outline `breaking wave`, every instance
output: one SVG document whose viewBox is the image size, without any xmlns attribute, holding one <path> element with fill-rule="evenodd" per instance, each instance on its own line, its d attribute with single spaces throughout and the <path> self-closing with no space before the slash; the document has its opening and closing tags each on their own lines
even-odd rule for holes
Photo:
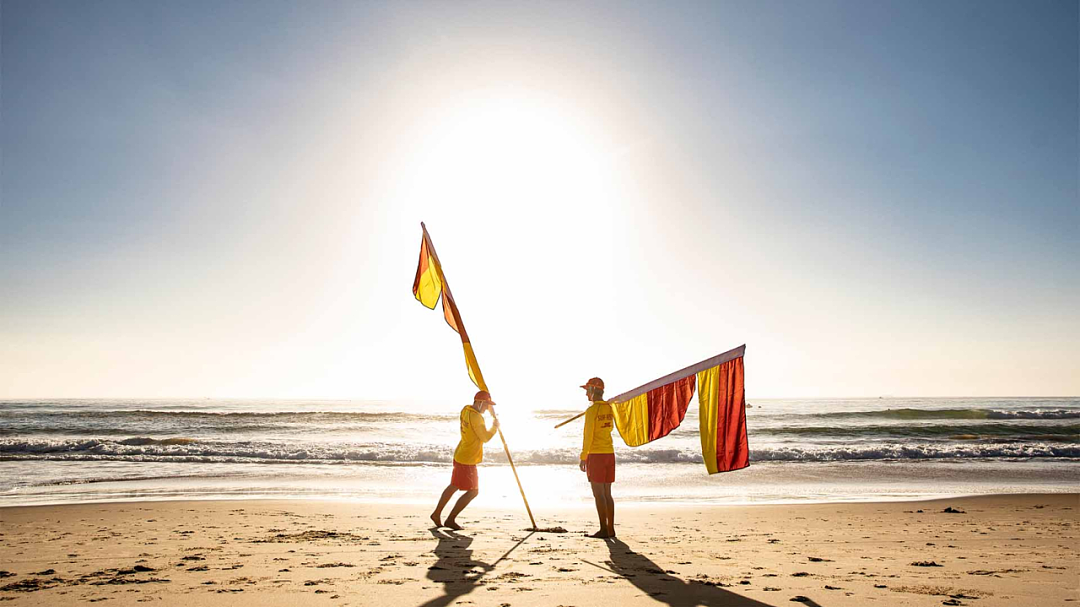
<svg viewBox="0 0 1080 607">
<path fill-rule="evenodd" d="M 126 445 L 140 446 L 145 445 L 188 445 L 198 442 L 196 439 L 186 438 L 176 438 L 156 439 L 144 437 L 135 437 L 118 441 L 119 444 Z"/>
<path fill-rule="evenodd" d="M 379 463 L 409 465 L 448 463 L 452 460 L 452 448 L 433 445 L 360 444 L 352 445 L 284 444 L 257 442 L 226 443 L 185 439 L 167 439 L 136 438 L 123 440 L 92 439 L 80 440 L 0 440 L 0 460 L 103 460 L 155 462 L 345 464 L 354 463 Z M 1080 446 L 1046 443 L 963 443 L 885 444 L 801 447 L 789 446 L 771 446 L 751 449 L 751 460 L 762 462 L 822 462 L 874 460 L 1033 458 L 1080 458 Z M 699 463 L 702 459 L 698 451 L 687 449 L 653 449 L 619 452 L 618 457 L 621 463 Z M 571 464 L 578 462 L 578 451 L 573 448 L 515 452 L 515 462 L 534 465 Z M 487 462 L 506 463 L 502 450 L 493 450 L 486 455 Z"/>
<path fill-rule="evenodd" d="M 942 409 L 926 409 L 900 408 L 874 411 L 854 411 L 846 412 L 840 411 L 816 414 L 812 414 L 813 417 L 828 418 L 871 418 L 913 420 L 958 419 L 978 420 L 989 419 L 1080 419 L 1080 409 L 1039 409 L 1017 410 L 974 408 Z"/>
<path fill-rule="evenodd" d="M 18 411 L 0 411 L 0 436 L 17 436 L 31 434 L 98 436 L 129 436 L 140 433 L 182 433 L 195 432 L 236 435 L 240 433 L 265 434 L 278 432 L 297 433 L 321 433 L 346 432 L 385 427 L 395 424 L 419 424 L 457 421 L 458 415 L 397 412 L 380 413 L 360 412 L 210 412 L 186 411 L 120 410 L 97 411 L 61 411 L 26 413 Z"/>
<path fill-rule="evenodd" d="M 365 421 L 398 422 L 406 420 L 428 421 L 453 420 L 458 418 L 458 414 L 436 414 L 401 412 L 296 411 L 267 412 L 164 411 L 159 410 L 134 409 L 128 410 L 61 411 L 47 412 L 33 412 L 34 417 L 51 417 L 68 419 L 77 418 L 101 418 L 105 417 L 128 418 L 178 418 L 188 420 L 254 419 L 287 420 L 291 419 L 297 422 L 306 423 L 324 421 Z M 25 416 L 26 413 L 13 412 L 0 412 L 4 417 Z"/>
<path fill-rule="evenodd" d="M 1080 441 L 1080 424 L 1062 424 L 1050 425 L 1034 423 L 1003 423 L 988 422 L 967 424 L 875 425 L 789 426 L 754 428 L 750 434 L 789 435 L 828 438 L 890 437 L 907 438 L 993 438 L 1006 437 L 1019 439 L 1066 440 Z"/>
</svg>

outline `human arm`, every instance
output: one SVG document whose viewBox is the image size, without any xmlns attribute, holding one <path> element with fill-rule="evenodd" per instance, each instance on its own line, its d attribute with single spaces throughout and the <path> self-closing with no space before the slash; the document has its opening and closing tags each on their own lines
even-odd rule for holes
<svg viewBox="0 0 1080 607">
<path fill-rule="evenodd" d="M 583 467 L 583 462 L 587 459 L 589 454 L 594 432 L 596 420 L 596 406 L 590 406 L 587 410 L 585 416 L 585 422 L 583 434 L 583 445 L 580 458 Z"/>
<path fill-rule="evenodd" d="M 499 421 L 495 419 L 490 429 L 487 428 L 483 416 L 478 412 L 473 411 L 469 414 L 474 416 L 470 425 L 477 438 L 483 443 L 489 442 L 495 435 L 499 427 Z"/>
</svg>

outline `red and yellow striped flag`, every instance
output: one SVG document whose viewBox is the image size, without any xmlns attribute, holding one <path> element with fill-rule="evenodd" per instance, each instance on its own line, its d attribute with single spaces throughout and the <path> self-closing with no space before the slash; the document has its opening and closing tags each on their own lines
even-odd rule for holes
<svg viewBox="0 0 1080 607">
<path fill-rule="evenodd" d="M 443 305 L 444 318 L 449 326 L 460 335 L 463 345 L 469 377 L 476 386 L 482 390 L 487 390 L 487 388 L 452 294 L 444 276 L 439 260 L 426 229 L 422 223 L 423 231 L 419 262 L 413 287 L 413 293 L 416 299 L 429 309 L 434 309 L 441 296 Z"/>
<path fill-rule="evenodd" d="M 661 378 L 613 398 L 609 401 L 613 406 L 616 427 L 627 446 L 635 447 L 666 436 L 680 425 L 684 418 L 696 388 L 698 393 L 702 454 L 709 474 L 745 468 L 749 465 L 749 451 L 746 431 L 743 368 L 744 345 Z"/>
</svg>

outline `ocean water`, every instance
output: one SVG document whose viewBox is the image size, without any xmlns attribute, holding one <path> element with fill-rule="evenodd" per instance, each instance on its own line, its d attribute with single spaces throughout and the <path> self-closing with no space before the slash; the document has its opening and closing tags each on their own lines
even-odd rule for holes
<svg viewBox="0 0 1080 607">
<path fill-rule="evenodd" d="M 446 485 L 458 432 L 457 415 L 463 403 L 427 404 L 353 401 L 195 400 L 0 400 L 0 505 L 155 499 L 306 498 L 428 503 Z M 662 440 L 631 450 L 615 437 L 618 471 L 614 495 L 624 504 L 655 502 L 734 503 L 908 499 L 979 493 L 1080 491 L 1080 398 L 947 399 L 752 400 L 746 416 L 752 457 L 750 469 L 707 476 L 701 458 L 696 403 L 679 429 Z M 589 503 L 592 498 L 583 475 L 576 468 L 583 424 L 580 420 L 556 430 L 552 426 L 580 409 L 525 411 L 501 404 L 499 413 L 506 439 L 533 507 Z M 481 472 L 481 503 L 511 506 L 521 502 L 499 437 L 488 444 Z"/>
</svg>

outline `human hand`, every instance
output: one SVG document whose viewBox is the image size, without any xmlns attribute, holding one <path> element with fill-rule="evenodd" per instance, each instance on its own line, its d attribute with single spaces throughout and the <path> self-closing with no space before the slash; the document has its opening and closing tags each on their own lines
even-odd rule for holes
<svg viewBox="0 0 1080 607">
<path fill-rule="evenodd" d="M 579 467 L 580 471 L 585 472 L 587 471 L 586 460 L 579 460 Z"/>
</svg>

